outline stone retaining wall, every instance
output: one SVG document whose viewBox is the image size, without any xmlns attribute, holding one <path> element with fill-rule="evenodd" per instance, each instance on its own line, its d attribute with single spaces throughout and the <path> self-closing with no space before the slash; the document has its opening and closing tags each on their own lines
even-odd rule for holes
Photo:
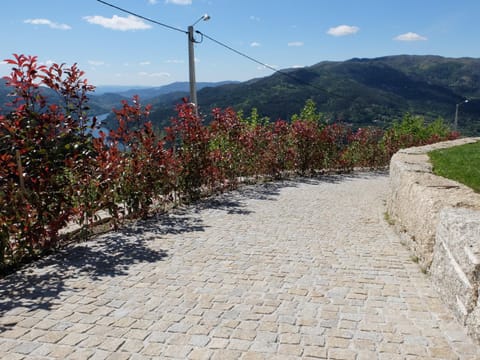
<svg viewBox="0 0 480 360">
<path fill-rule="evenodd" d="M 387 202 L 388 216 L 407 247 L 411 250 L 413 259 L 419 262 L 420 266 L 430 273 L 432 281 L 444 300 L 463 324 L 467 326 L 470 335 L 480 342 L 480 194 L 457 182 L 434 175 L 427 153 L 434 150 L 480 141 L 480 138 L 469 138 L 402 150 L 393 156 L 390 165 L 390 192 Z"/>
</svg>

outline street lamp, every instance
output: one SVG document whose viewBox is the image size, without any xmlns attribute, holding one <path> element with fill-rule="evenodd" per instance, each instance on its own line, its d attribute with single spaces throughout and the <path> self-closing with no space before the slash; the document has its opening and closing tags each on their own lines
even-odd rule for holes
<svg viewBox="0 0 480 360">
<path fill-rule="evenodd" d="M 454 122 L 454 129 L 456 132 L 458 125 L 458 113 L 460 105 L 465 104 L 463 103 L 468 103 L 469 101 L 470 100 L 466 99 L 465 100 L 461 102 L 456 104 L 456 108 Z"/>
<path fill-rule="evenodd" d="M 190 95 L 190 101 L 195 107 L 196 114 L 198 110 L 197 103 L 196 85 L 195 72 L 195 66 L 194 47 L 194 43 L 198 43 L 197 42 L 194 37 L 194 27 L 198 22 L 202 21 L 207 21 L 211 18 L 208 14 L 204 14 L 206 15 L 201 16 L 198 20 L 188 27 L 188 43 L 189 65 L 189 73 Z"/>
</svg>

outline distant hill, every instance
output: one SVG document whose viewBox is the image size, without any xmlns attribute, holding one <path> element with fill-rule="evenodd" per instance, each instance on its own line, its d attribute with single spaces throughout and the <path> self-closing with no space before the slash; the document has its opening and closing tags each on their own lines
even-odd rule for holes
<svg viewBox="0 0 480 360">
<path fill-rule="evenodd" d="M 7 81 L 0 77 L 0 113 L 4 113 L 10 109 L 6 105 L 12 102 L 14 98 L 12 95 L 12 88 L 6 85 Z M 40 90 L 43 96 L 44 96 L 51 100 L 51 102 L 59 102 L 59 96 L 52 90 L 46 87 L 41 87 Z"/>
<path fill-rule="evenodd" d="M 122 100 L 130 100 L 134 95 L 138 95 L 143 103 L 154 103 L 160 105 L 170 104 L 171 102 L 178 103 L 181 98 L 189 95 L 189 82 L 175 82 L 170 84 L 158 87 L 101 86 L 96 87 L 95 91 L 89 94 L 90 102 L 89 100 L 90 113 L 97 115 L 99 114 L 111 112 L 112 108 L 120 108 Z M 0 109 L 4 108 L 4 104 L 11 101 L 8 96 L 10 89 L 5 86 L 6 82 L 0 78 Z M 197 91 L 205 88 L 240 83 L 233 81 L 223 81 L 221 82 L 198 82 L 196 85 Z M 52 101 L 59 101 L 54 93 L 48 89 L 44 89 L 44 94 L 52 99 Z"/>
<path fill-rule="evenodd" d="M 372 125 L 387 126 L 393 121 L 399 119 L 407 112 L 425 116 L 428 121 L 441 117 L 450 122 L 453 121 L 456 104 L 466 99 L 471 100 L 461 106 L 459 114 L 459 128 L 465 134 L 480 136 L 480 59 L 468 58 L 446 58 L 438 56 L 421 56 L 402 55 L 367 59 L 354 59 L 339 62 L 325 61 L 309 67 L 282 70 L 285 74 L 276 73 L 267 77 L 254 79 L 240 83 L 231 82 L 223 83 L 197 83 L 199 107 L 207 122 L 212 108 L 217 107 L 223 108 L 232 107 L 237 111 L 241 110 L 248 114 L 254 107 L 258 109 L 260 115 L 275 120 L 279 118 L 289 120 L 294 113 L 298 113 L 308 99 L 313 99 L 317 104 L 318 110 L 324 113 L 330 121 L 342 121 L 358 126 Z M 93 114 L 108 112 L 114 107 L 118 108 L 122 99 L 130 99 L 135 93 L 139 95 L 143 103 L 151 103 L 153 107 L 151 118 L 158 128 L 168 125 L 170 117 L 175 115 L 175 105 L 181 102 L 182 97 L 188 96 L 188 82 L 180 82 L 161 87 L 129 89 L 106 89 L 100 86 L 98 95 L 92 95 L 90 104 Z M 3 87 L 0 82 L 0 105 L 4 102 Z M 120 91 L 114 93 L 104 92 L 107 90 Z"/>
<path fill-rule="evenodd" d="M 312 98 L 320 111 L 326 114 L 330 121 L 344 121 L 356 126 L 375 125 L 386 126 L 407 112 L 425 116 L 428 121 L 441 117 L 448 121 L 453 121 L 456 103 L 468 98 L 470 102 L 462 105 L 459 117 L 459 126 L 465 133 L 480 135 L 480 59 L 466 58 L 446 58 L 438 56 L 415 56 L 403 55 L 368 59 L 355 59 L 339 62 L 321 62 L 310 67 L 283 70 L 288 76 L 277 73 L 268 77 L 256 79 L 242 83 L 203 89 L 198 92 L 198 102 L 203 113 L 208 114 L 213 107 L 230 107 L 249 113 L 254 106 L 262 116 L 267 116 L 274 120 L 279 118 L 289 120 L 294 113 L 298 113 L 307 99 Z M 173 104 L 159 104 L 152 113 L 152 119 L 158 123 L 165 123 L 172 114 Z"/>
<path fill-rule="evenodd" d="M 127 100 L 131 99 L 116 93 L 105 93 L 98 95 L 94 94 L 89 94 L 89 100 L 88 105 L 90 108 L 90 113 L 94 115 L 111 112 L 113 108 L 117 109 L 121 108 L 121 100 Z"/>
<path fill-rule="evenodd" d="M 158 87 L 142 87 L 125 90 L 125 88 L 105 87 L 99 87 L 100 92 L 97 96 L 98 90 L 90 97 L 91 114 L 99 114 L 105 112 L 110 112 L 112 108 L 119 108 L 122 100 L 131 100 L 133 96 L 138 95 L 143 104 L 152 104 L 153 108 L 168 108 L 172 116 L 174 105 L 181 102 L 181 98 L 189 96 L 189 82 L 175 82 L 170 84 Z M 197 91 L 206 88 L 238 83 L 234 81 L 224 81 L 222 82 L 198 82 L 196 85 Z M 104 126 L 108 126 L 114 123 L 114 116 L 110 115 L 104 122 Z M 156 121 L 157 125 L 164 122 L 162 121 Z M 164 123 L 168 122 L 170 117 L 168 117 Z M 112 92 L 103 92 L 107 90 Z"/>
<path fill-rule="evenodd" d="M 189 82 L 175 82 L 170 84 L 158 87 L 142 88 L 135 88 L 129 89 L 125 91 L 118 92 L 119 95 L 130 98 L 135 95 L 138 95 L 142 99 L 146 100 L 161 96 L 166 94 L 173 93 L 178 93 L 182 92 L 188 95 L 189 91 Z M 239 83 L 232 81 L 223 81 L 221 82 L 197 82 L 196 85 L 197 91 L 207 87 L 215 87 L 235 83 Z"/>
</svg>

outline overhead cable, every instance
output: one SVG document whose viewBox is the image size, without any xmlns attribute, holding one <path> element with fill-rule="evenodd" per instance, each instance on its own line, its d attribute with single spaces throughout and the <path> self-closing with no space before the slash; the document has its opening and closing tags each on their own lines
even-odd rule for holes
<svg viewBox="0 0 480 360">
<path fill-rule="evenodd" d="M 197 43 L 202 42 L 204 37 L 217 44 L 247 59 L 273 71 L 273 72 L 281 74 L 297 82 L 327 94 L 341 97 L 345 97 L 342 95 L 333 93 L 308 82 L 285 71 L 276 69 L 272 66 L 258 60 L 240 51 L 235 49 L 230 46 L 203 33 L 197 30 L 196 32 L 202 36 L 202 40 Z M 103 4 L 116 9 L 123 12 L 137 17 L 149 22 L 162 26 L 171 30 L 174 30 L 188 35 L 188 31 L 163 23 L 141 15 L 117 6 L 102 0 L 96 0 Z"/>
<path fill-rule="evenodd" d="M 200 34 L 204 37 L 217 44 L 247 59 L 265 67 L 275 72 L 285 76 L 295 81 L 304 85 L 309 86 L 324 93 L 343 97 L 337 94 L 333 94 L 333 93 L 329 91 L 316 86 L 283 70 L 279 70 L 248 55 L 239 51 L 224 43 L 211 37 L 206 34 L 199 31 L 195 32 Z"/>
<path fill-rule="evenodd" d="M 123 12 L 137 17 L 147 21 L 164 27 L 173 30 L 187 34 L 188 34 L 188 32 L 182 29 L 154 20 L 130 11 L 117 6 L 102 0 L 96 0 L 99 2 L 103 4 L 116 9 Z"/>
</svg>

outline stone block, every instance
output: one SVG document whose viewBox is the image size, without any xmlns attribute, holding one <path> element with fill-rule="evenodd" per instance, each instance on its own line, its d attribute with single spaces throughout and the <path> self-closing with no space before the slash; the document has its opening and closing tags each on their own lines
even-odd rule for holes
<svg viewBox="0 0 480 360">
<path fill-rule="evenodd" d="M 460 183 L 433 175 L 427 152 L 478 141 L 480 138 L 467 138 L 420 147 L 401 150 L 392 157 L 390 165 L 390 191 L 387 201 L 387 212 L 392 223 L 404 242 L 424 269 L 429 269 L 433 283 L 445 302 L 450 308 L 461 323 L 466 326 L 469 333 L 476 341 L 480 342 L 480 195 Z"/>
<path fill-rule="evenodd" d="M 480 298 L 475 308 L 470 314 L 468 314 L 466 321 L 467 330 L 469 335 L 478 343 L 480 343 Z"/>
<path fill-rule="evenodd" d="M 478 141 L 479 137 L 445 142 L 426 146 L 401 150 L 392 157 L 390 164 L 389 188 L 390 192 L 387 201 L 387 212 L 394 225 L 396 230 L 423 268 L 428 269 L 432 262 L 439 212 L 446 207 L 461 207 L 480 208 L 480 196 L 467 187 L 454 181 L 434 175 L 427 153 L 434 150 Z"/>
<path fill-rule="evenodd" d="M 480 211 L 461 208 L 446 208 L 440 213 L 436 236 L 436 242 L 431 270 L 432 280 L 438 290 L 442 295 L 444 300 L 454 311 L 457 316 L 464 324 L 468 314 L 472 312 L 477 305 L 480 270 Z"/>
<path fill-rule="evenodd" d="M 480 301 L 479 297 L 480 281 L 480 211 L 462 208 L 445 208 L 440 215 L 440 219 L 437 229 L 435 250 L 431 269 L 432 281 L 446 303 L 454 312 L 456 316 L 463 324 L 467 326 L 467 330 L 471 336 L 480 342 Z"/>
</svg>

